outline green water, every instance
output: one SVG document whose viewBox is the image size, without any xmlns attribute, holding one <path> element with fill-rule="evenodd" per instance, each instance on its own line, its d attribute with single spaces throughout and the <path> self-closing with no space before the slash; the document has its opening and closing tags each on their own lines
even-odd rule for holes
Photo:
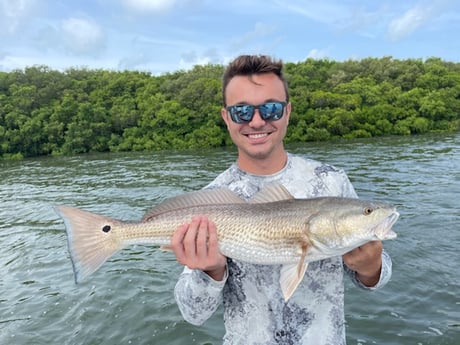
<svg viewBox="0 0 460 345">
<path fill-rule="evenodd" d="M 0 344 L 220 344 L 223 333 L 221 310 L 202 327 L 195 327 L 183 321 L 174 301 L 173 290 L 175 282 L 182 269 L 171 254 L 162 252 L 152 246 L 132 246 L 117 254 L 83 284 L 75 285 L 62 222 L 53 211 L 52 206 L 58 204 L 74 205 L 125 220 L 137 220 L 153 205 L 170 196 L 201 188 L 235 160 L 235 150 L 215 150 L 180 152 L 105 154 L 52 158 L 31 159 L 18 162 L 0 162 Z M 388 201 L 398 206 L 401 216 L 394 229 L 399 234 L 398 239 L 384 243 L 394 262 L 393 278 L 385 288 L 375 293 L 365 293 L 346 282 L 347 344 L 377 344 L 460 345 L 460 134 L 451 134 L 311 144 L 307 143 L 288 146 L 291 152 L 331 163 L 346 170 L 361 197 Z"/>
</svg>

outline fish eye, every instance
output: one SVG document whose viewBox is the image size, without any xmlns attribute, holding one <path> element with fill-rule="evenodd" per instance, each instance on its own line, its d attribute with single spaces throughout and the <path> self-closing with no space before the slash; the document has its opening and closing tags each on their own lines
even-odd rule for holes
<svg viewBox="0 0 460 345">
<path fill-rule="evenodd" d="M 106 233 L 110 232 L 111 230 L 111 226 L 109 225 L 105 225 L 102 227 L 102 231 Z"/>
<path fill-rule="evenodd" d="M 365 209 L 364 207 L 363 214 L 365 215 L 369 215 L 373 212 L 373 208 L 371 207 L 366 207 Z"/>
</svg>

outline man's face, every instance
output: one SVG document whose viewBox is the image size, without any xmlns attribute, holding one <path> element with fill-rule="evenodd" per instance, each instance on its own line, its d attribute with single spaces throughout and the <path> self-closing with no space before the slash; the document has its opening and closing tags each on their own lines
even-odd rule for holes
<svg viewBox="0 0 460 345">
<path fill-rule="evenodd" d="M 261 118 L 258 108 L 255 112 L 254 116 L 250 122 L 240 124 L 233 122 L 227 110 L 224 107 L 221 112 L 223 118 L 226 124 L 232 140 L 238 148 L 239 154 L 239 162 L 250 160 L 268 160 L 276 158 L 280 155 L 284 154 L 283 140 L 285 136 L 292 104 L 288 103 L 284 110 L 284 114 L 281 119 L 274 121 L 266 121 Z M 283 83 L 274 73 L 265 73 L 254 75 L 250 78 L 246 76 L 237 76 L 231 79 L 226 88 L 226 98 L 227 106 L 238 104 L 258 105 L 266 102 L 275 101 L 286 101 L 286 95 Z"/>
</svg>

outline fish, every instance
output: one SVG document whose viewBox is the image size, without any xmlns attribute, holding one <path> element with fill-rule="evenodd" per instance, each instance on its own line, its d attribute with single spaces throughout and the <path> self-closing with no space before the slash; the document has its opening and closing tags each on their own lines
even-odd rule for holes
<svg viewBox="0 0 460 345">
<path fill-rule="evenodd" d="M 332 197 L 294 198 L 283 185 L 272 185 L 262 189 L 249 201 L 244 200 L 227 188 L 207 189 L 185 193 L 165 200 L 154 207 L 144 215 L 140 221 L 122 221 L 70 206 L 55 206 L 56 213 L 64 220 L 68 246 L 76 283 L 82 282 L 93 273 L 109 258 L 125 247 L 134 244 L 153 244 L 167 250 L 173 233 L 181 225 L 190 222 L 193 217 L 199 215 L 206 216 L 216 224 L 219 249 L 223 255 L 229 258 L 254 264 L 269 265 L 281 265 L 279 284 L 284 298 L 287 302 L 303 278 L 310 262 L 345 254 L 353 249 L 370 241 L 393 239 L 398 236 L 391 228 L 400 216 L 395 207 L 385 202 L 363 200 L 356 198 Z"/>
</svg>

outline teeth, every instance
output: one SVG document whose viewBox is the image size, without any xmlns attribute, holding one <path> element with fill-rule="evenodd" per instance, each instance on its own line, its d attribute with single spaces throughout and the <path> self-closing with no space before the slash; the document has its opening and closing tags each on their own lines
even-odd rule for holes
<svg viewBox="0 0 460 345">
<path fill-rule="evenodd" d="M 261 133 L 259 134 L 249 134 L 248 137 L 252 139 L 256 139 L 261 138 L 267 136 L 267 134 L 265 133 Z"/>
</svg>

